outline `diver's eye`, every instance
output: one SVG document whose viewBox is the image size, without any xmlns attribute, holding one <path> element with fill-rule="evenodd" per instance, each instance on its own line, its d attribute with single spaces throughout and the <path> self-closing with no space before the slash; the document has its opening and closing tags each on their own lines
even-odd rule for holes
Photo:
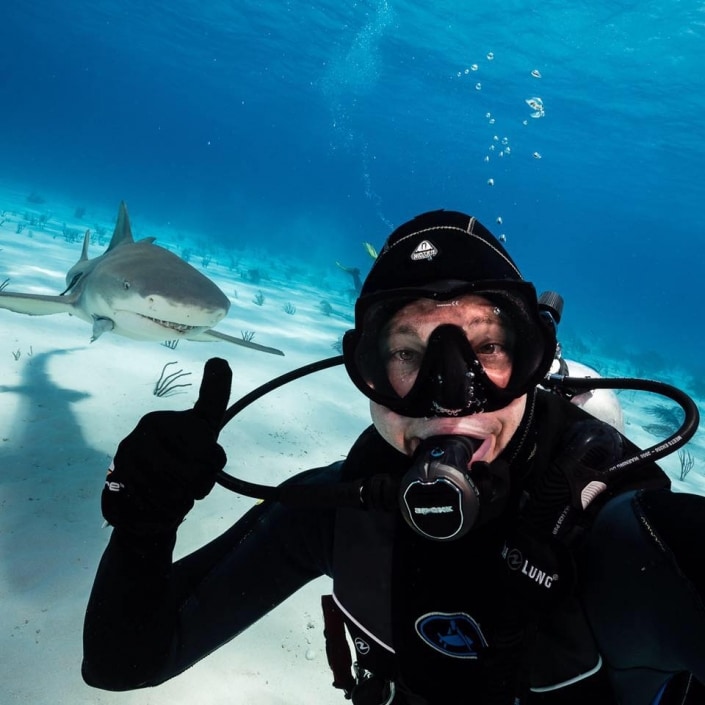
<svg viewBox="0 0 705 705">
<path fill-rule="evenodd" d="M 410 350 L 399 350 L 392 354 L 392 357 L 399 360 L 404 362 L 413 360 L 415 355 L 414 351 Z"/>
<path fill-rule="evenodd" d="M 393 380 L 396 377 L 406 377 L 417 372 L 421 364 L 423 357 L 422 351 L 418 351 L 411 348 L 400 348 L 389 351 L 386 356 L 385 365 L 388 377 Z"/>
<path fill-rule="evenodd" d="M 506 352 L 504 346 L 498 343 L 488 343 L 481 346 L 475 351 L 477 355 L 496 355 L 501 353 Z"/>
<path fill-rule="evenodd" d="M 512 358 L 509 349 L 501 343 L 492 342 L 478 346 L 475 350 L 475 354 L 478 359 L 486 370 L 500 370 L 511 367 Z"/>
<path fill-rule="evenodd" d="M 389 382 L 396 393 L 401 397 L 405 396 L 413 386 L 423 358 L 423 351 L 417 350 L 410 348 L 400 348 L 398 349 L 390 350 L 386 357 L 386 372 Z"/>
<path fill-rule="evenodd" d="M 387 366 L 411 367 L 418 366 L 423 354 L 411 349 L 406 348 L 392 351 L 388 354 L 387 361 Z"/>
</svg>

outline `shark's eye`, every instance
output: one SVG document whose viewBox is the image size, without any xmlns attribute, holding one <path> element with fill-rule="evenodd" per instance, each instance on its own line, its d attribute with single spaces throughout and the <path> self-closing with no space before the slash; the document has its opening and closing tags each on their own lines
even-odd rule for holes
<svg viewBox="0 0 705 705">
<path fill-rule="evenodd" d="M 123 283 L 123 287 L 126 291 L 127 290 L 130 288 L 130 283 L 128 280 L 124 280 Z"/>
</svg>

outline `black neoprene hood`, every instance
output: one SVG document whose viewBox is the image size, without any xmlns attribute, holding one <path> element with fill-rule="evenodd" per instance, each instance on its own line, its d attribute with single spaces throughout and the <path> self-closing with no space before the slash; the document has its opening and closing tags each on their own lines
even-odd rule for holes
<svg viewBox="0 0 705 705">
<path fill-rule="evenodd" d="M 469 283 L 491 280 L 522 281 L 522 277 L 518 268 L 500 242 L 475 218 L 459 212 L 439 210 L 425 213 L 400 226 L 390 235 L 363 284 L 358 303 L 364 307 L 365 297 L 384 291 L 423 287 L 435 282 L 452 280 Z"/>
</svg>

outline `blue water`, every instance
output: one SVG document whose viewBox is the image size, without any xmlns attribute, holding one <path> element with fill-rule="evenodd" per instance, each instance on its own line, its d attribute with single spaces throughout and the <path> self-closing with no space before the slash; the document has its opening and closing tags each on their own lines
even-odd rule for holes
<svg viewBox="0 0 705 705">
<path fill-rule="evenodd" d="M 272 253 L 310 253 L 311 259 L 369 267 L 362 241 L 380 245 L 391 227 L 426 209 L 445 207 L 472 212 L 506 241 L 525 275 L 541 289 L 554 288 L 566 296 L 565 332 L 589 346 L 602 346 L 674 367 L 686 364 L 696 381 L 703 379 L 702 280 L 704 262 L 705 138 L 702 127 L 705 110 L 705 6 L 700 0 L 577 1 L 413 2 L 409 0 L 229 1 L 5 0 L 0 32 L 0 178 L 54 199 L 113 210 L 125 198 L 133 218 L 196 228 L 221 244 L 244 247 L 254 231 Z M 535 118 L 526 100 L 541 97 L 545 115 Z"/>
</svg>

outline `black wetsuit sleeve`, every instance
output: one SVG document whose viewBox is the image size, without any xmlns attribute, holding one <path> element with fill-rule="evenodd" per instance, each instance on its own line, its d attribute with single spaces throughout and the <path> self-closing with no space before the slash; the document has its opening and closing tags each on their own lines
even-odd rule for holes
<svg viewBox="0 0 705 705">
<path fill-rule="evenodd" d="M 158 684 L 181 672 L 241 632 L 312 579 L 331 573 L 334 521 L 334 510 L 288 508 L 274 501 L 256 505 L 224 534 L 183 559 L 172 563 L 175 534 L 169 534 L 145 539 L 114 530 L 100 563 L 87 607 L 84 625 L 84 653 L 82 676 L 89 685 L 109 690 L 126 690 Z M 301 474 L 295 478 L 296 482 L 337 482 L 340 468 L 335 465 Z"/>
<path fill-rule="evenodd" d="M 625 493 L 606 504 L 596 518 L 581 568 L 584 576 L 583 597 L 588 616 L 620 703 L 624 705 L 647 705 L 654 702 L 662 688 L 667 688 L 677 674 L 691 674 L 701 683 L 705 683 L 705 582 L 701 553 L 705 540 L 705 497 L 663 489 Z M 693 701 L 678 698 L 679 703 Z"/>
</svg>

